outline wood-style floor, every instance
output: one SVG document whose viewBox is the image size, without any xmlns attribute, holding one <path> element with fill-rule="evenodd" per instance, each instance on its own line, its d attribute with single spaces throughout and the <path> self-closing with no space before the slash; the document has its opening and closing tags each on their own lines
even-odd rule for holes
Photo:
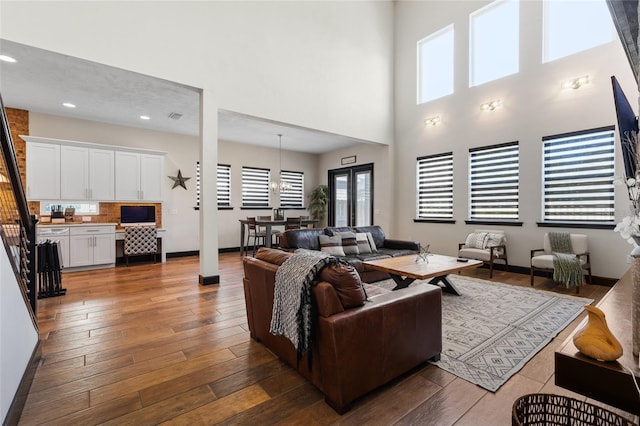
<svg viewBox="0 0 640 426">
<path fill-rule="evenodd" d="M 43 358 L 35 377 L 19 424 L 26 425 L 49 424 L 79 425 L 100 424 L 127 425 L 173 424 L 180 425 L 215 424 L 293 424 L 316 425 L 334 424 L 427 425 L 511 425 L 511 406 L 517 397 L 529 393 L 548 392 L 586 399 L 554 385 L 554 352 L 581 320 L 577 319 L 494 394 L 427 364 L 360 399 L 348 413 L 341 417 L 324 403 L 322 394 L 292 369 L 282 363 L 260 344 L 251 340 L 247 329 L 242 284 L 242 263 L 238 253 L 226 253 L 220 257 L 220 286 L 198 286 L 198 257 L 169 259 L 166 264 L 145 263 L 102 270 L 63 274 L 66 296 L 39 300 L 38 311 Z M 497 271 L 493 280 L 528 286 L 529 276 Z M 579 295 L 598 300 L 608 291 L 608 287 L 585 285 Z M 537 278 L 536 288 L 574 294 L 542 278 Z M 463 273 L 487 279 L 488 269 L 479 269 Z"/>
</svg>

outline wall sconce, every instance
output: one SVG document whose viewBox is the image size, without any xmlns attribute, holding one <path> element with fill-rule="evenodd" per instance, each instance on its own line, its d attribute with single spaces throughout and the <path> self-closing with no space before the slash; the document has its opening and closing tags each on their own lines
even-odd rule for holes
<svg viewBox="0 0 640 426">
<path fill-rule="evenodd" d="M 440 116 L 435 116 L 433 117 L 432 117 L 425 119 L 424 124 L 427 126 L 435 126 L 441 123 L 441 119 Z"/>
<path fill-rule="evenodd" d="M 498 108 L 502 107 L 502 101 L 499 99 L 488 102 L 482 103 L 480 107 L 481 110 L 486 111 L 493 111 Z"/>
<path fill-rule="evenodd" d="M 565 89 L 578 89 L 589 82 L 588 77 L 589 76 L 582 76 L 584 77 L 580 77 L 568 80 L 562 83 L 562 88 Z"/>
</svg>

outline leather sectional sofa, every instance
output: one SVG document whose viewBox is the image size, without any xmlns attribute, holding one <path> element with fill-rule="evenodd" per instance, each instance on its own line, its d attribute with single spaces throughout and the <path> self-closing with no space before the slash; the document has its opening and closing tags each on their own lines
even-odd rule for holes
<svg viewBox="0 0 640 426">
<path fill-rule="evenodd" d="M 379 259 L 413 254 L 417 254 L 420 249 L 420 243 L 416 241 L 406 241 L 386 238 L 385 234 L 380 226 L 365 226 L 361 227 L 334 227 L 307 229 L 289 230 L 281 234 L 279 241 L 279 247 L 284 250 L 289 251 L 294 251 L 299 248 L 311 250 L 321 250 L 318 236 L 323 235 L 333 236 L 335 232 L 340 232 L 349 231 L 357 233 L 370 233 L 376 246 L 376 252 L 367 254 L 347 255 L 341 258 L 346 260 L 354 266 L 360 275 L 362 281 L 369 283 L 390 278 L 387 273 L 367 268 L 362 265 L 362 261 Z"/>
<path fill-rule="evenodd" d="M 364 292 L 358 304 L 357 291 L 362 291 L 362 283 L 352 267 L 339 264 L 332 272 L 328 266 L 321 271 L 319 282 L 312 287 L 313 319 L 313 338 L 310 352 L 298 359 L 296 350 L 291 342 L 283 336 L 272 335 L 269 330 L 272 316 L 276 270 L 293 254 L 281 250 L 261 248 L 255 258 L 244 257 L 244 289 L 248 322 L 251 337 L 261 343 L 312 383 L 325 395 L 325 401 L 340 414 L 346 412 L 356 399 L 430 359 L 439 359 L 442 348 L 441 327 L 441 288 L 427 284 L 394 291 L 390 291 L 364 283 L 369 300 L 364 302 Z"/>
</svg>

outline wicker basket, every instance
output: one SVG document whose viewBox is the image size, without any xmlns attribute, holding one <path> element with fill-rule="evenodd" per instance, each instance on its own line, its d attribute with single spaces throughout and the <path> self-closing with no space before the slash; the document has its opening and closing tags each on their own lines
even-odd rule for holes
<svg viewBox="0 0 640 426">
<path fill-rule="evenodd" d="M 514 403 L 512 411 L 512 426 L 543 426 L 564 425 L 587 426 L 595 425 L 602 426 L 619 425 L 623 426 L 636 424 L 608 410 L 576 399 L 558 395 L 548 394 L 528 394 L 517 399 Z"/>
</svg>

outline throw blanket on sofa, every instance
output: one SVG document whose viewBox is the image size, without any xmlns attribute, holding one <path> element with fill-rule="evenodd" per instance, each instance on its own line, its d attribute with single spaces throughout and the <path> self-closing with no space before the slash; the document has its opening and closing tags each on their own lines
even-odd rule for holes
<svg viewBox="0 0 640 426">
<path fill-rule="evenodd" d="M 274 335 L 282 335 L 292 342 L 298 353 L 299 358 L 302 353 L 310 351 L 312 326 L 311 321 L 311 285 L 322 268 L 333 261 L 338 259 L 320 251 L 298 249 L 276 271 L 273 307 L 270 328 L 270 333 Z"/>
<path fill-rule="evenodd" d="M 580 260 L 573 252 L 569 233 L 560 233 L 550 232 L 549 239 L 553 256 L 554 270 L 553 279 L 558 282 L 564 283 L 567 288 L 581 285 L 583 280 L 583 274 Z"/>
</svg>

